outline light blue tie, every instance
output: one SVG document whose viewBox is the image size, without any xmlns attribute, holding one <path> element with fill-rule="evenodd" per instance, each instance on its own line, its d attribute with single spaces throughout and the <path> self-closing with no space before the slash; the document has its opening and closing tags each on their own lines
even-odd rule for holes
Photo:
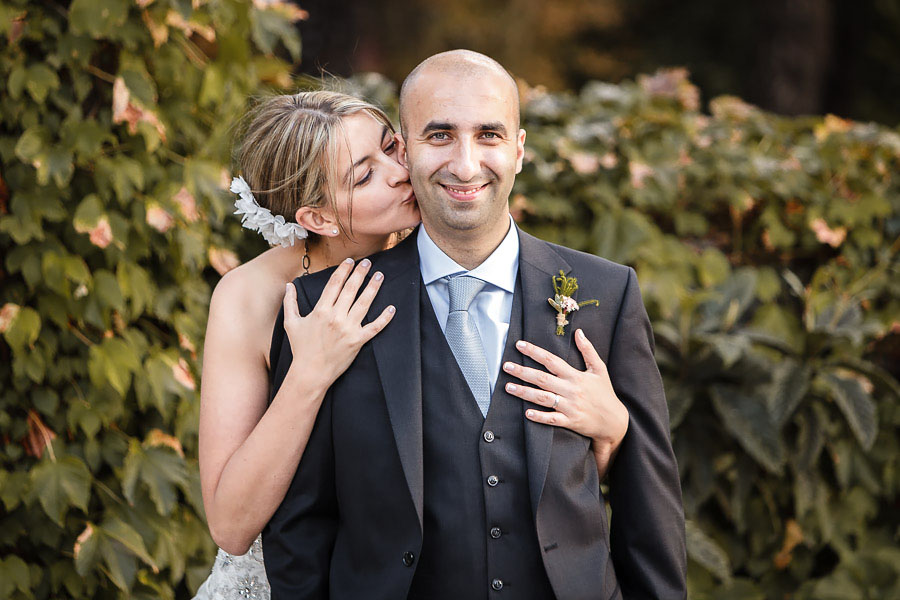
<svg viewBox="0 0 900 600">
<path fill-rule="evenodd" d="M 462 275 L 448 278 L 449 298 L 449 313 L 445 331 L 446 338 L 468 384 L 483 415 L 486 416 L 490 403 L 491 390 L 489 374 L 484 349 L 474 319 L 468 311 L 471 302 L 487 283 L 471 276 Z"/>
</svg>

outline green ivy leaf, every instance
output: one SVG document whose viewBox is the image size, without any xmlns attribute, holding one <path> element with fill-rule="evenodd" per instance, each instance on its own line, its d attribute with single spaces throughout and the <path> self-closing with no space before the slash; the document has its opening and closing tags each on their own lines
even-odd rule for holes
<svg viewBox="0 0 900 600">
<path fill-rule="evenodd" d="M 102 534 L 98 532 L 96 527 L 88 522 L 87 527 L 78 538 L 75 545 L 74 554 L 74 562 L 77 573 L 83 577 L 86 577 L 98 560 L 100 545 Z"/>
<path fill-rule="evenodd" d="M 137 483 L 141 481 L 146 485 L 160 515 L 169 515 L 177 502 L 177 486 L 187 485 L 187 473 L 183 459 L 170 450 L 157 447 L 142 448 L 136 440 L 132 440 L 124 463 L 122 483 L 124 495 L 130 502 L 134 502 Z"/>
<path fill-rule="evenodd" d="M 830 391 L 832 398 L 846 418 L 848 424 L 862 447 L 866 450 L 870 450 L 874 443 L 878 430 L 878 421 L 877 408 L 870 395 L 859 380 L 845 377 L 829 372 L 816 379 Z"/>
<path fill-rule="evenodd" d="M 15 100 L 19 100 L 25 87 L 27 72 L 23 64 L 18 64 L 13 67 L 7 81 L 7 91 L 10 97 Z"/>
<path fill-rule="evenodd" d="M 148 565 L 155 570 L 159 569 L 148 553 L 142 537 L 134 528 L 120 519 L 112 517 L 103 522 L 98 529 L 106 538 L 110 538 L 121 544 L 130 553 Z"/>
<path fill-rule="evenodd" d="M 116 278 L 110 271 L 104 270 L 99 270 L 94 273 L 94 292 L 100 300 L 102 305 L 113 309 L 120 312 L 124 310 L 124 300 Z"/>
<path fill-rule="evenodd" d="M 36 496 L 47 515 L 51 517 L 56 523 L 62 526 L 64 516 L 70 506 L 74 506 L 86 512 L 90 495 L 91 475 L 84 463 L 75 456 L 66 456 L 58 457 L 56 461 L 50 460 L 45 455 L 45 459 L 31 470 L 32 495 Z"/>
<path fill-rule="evenodd" d="M 32 598 L 33 594 L 31 588 L 30 576 L 28 564 L 16 555 L 10 555 L 5 558 L 0 558 L 0 598 L 7 598 L 11 597 L 14 591 L 18 589 L 23 594 Z"/>
<path fill-rule="evenodd" d="M 251 27 L 252 39 L 263 52 L 270 54 L 274 52 L 276 44 L 281 41 L 291 54 L 295 61 L 300 59 L 301 48 L 296 32 L 292 24 L 281 16 L 270 10 L 261 10 L 253 8 L 251 12 Z"/>
<path fill-rule="evenodd" d="M 723 423 L 740 445 L 760 464 L 773 474 L 781 474 L 785 460 L 785 451 L 777 429 L 770 419 L 764 400 L 750 395 L 738 388 L 722 385 L 713 385 L 710 390 L 714 408 L 722 419 Z"/>
<path fill-rule="evenodd" d="M 30 488 L 30 477 L 28 473 L 16 471 L 10 472 L 4 471 L 0 471 L 0 498 L 7 512 L 11 512 L 29 494 Z"/>
<path fill-rule="evenodd" d="M 55 71 L 45 64 L 37 63 L 28 68 L 25 85 L 26 89 L 36 102 L 43 104 L 49 92 L 58 88 L 60 84 L 59 79 Z"/>
<path fill-rule="evenodd" d="M 62 188 L 68 184 L 72 177 L 74 172 L 73 155 L 71 151 L 67 149 L 58 147 L 53 147 L 47 153 L 42 156 L 37 168 L 37 180 L 40 185 L 48 185 L 51 179 L 56 183 L 57 187 Z"/>
<path fill-rule="evenodd" d="M 91 274 L 89 268 L 82 257 L 73 255 L 67 255 L 62 258 L 64 275 L 71 281 L 77 284 L 88 284 L 91 280 Z"/>
<path fill-rule="evenodd" d="M 108 36 L 113 33 L 124 24 L 127 18 L 130 3 L 126 0 L 74 0 L 69 7 L 69 21 L 72 32 L 78 34 L 87 34 L 96 39 Z"/>
<path fill-rule="evenodd" d="M 8 329 L 3 333 L 4 337 L 9 345 L 15 353 L 21 353 L 32 346 L 38 338 L 41 330 L 41 319 L 37 311 L 27 306 L 19 309 Z"/>
<path fill-rule="evenodd" d="M 64 296 L 68 296 L 68 289 L 62 257 L 58 253 L 50 251 L 44 254 L 41 259 L 42 274 L 45 284 L 51 289 Z"/>
<path fill-rule="evenodd" d="M 115 141 L 115 137 L 95 120 L 68 120 L 63 124 L 62 133 L 63 143 L 75 153 L 79 164 L 86 164 L 100 153 L 104 143 Z"/>
<path fill-rule="evenodd" d="M 110 579 L 118 588 L 125 592 L 129 592 L 134 583 L 138 567 L 136 558 L 123 544 L 114 539 L 103 536 L 100 547 L 100 551 L 106 565 Z"/>
<path fill-rule="evenodd" d="M 96 224 L 105 213 L 103 202 L 97 194 L 89 194 L 82 199 L 75 211 L 73 217 L 73 224 L 76 230 L 88 230 L 95 226 Z"/>
<path fill-rule="evenodd" d="M 107 382 L 121 396 L 125 396 L 130 386 L 132 374 L 140 369 L 140 362 L 132 346 L 118 338 L 109 338 L 90 348 L 88 368 L 92 383 L 98 387 Z"/>
<path fill-rule="evenodd" d="M 780 428 L 785 424 L 804 397 L 809 387 L 812 370 L 809 365 L 802 365 L 791 359 L 785 359 L 776 364 L 773 369 L 771 386 L 767 395 L 768 409 L 774 423 Z"/>
<path fill-rule="evenodd" d="M 704 287 L 710 287 L 723 283 L 727 278 L 731 271 L 730 265 L 727 259 L 723 253 L 713 248 L 708 248 L 703 251 L 698 261 L 697 267 L 699 280 Z"/>
<path fill-rule="evenodd" d="M 722 581 L 731 581 L 731 566 L 729 558 L 725 551 L 692 520 L 686 518 L 685 523 L 686 541 L 688 556 L 712 573 Z"/>
<path fill-rule="evenodd" d="M 712 348 L 722 361 L 722 369 L 728 369 L 737 363 L 750 348 L 750 343 L 748 337 L 743 335 L 728 333 L 718 333 L 707 335 L 702 338 L 711 345 Z"/>
<path fill-rule="evenodd" d="M 15 154 L 22 161 L 30 164 L 43 150 L 47 143 L 47 134 L 44 128 L 38 126 L 34 126 L 25 130 L 19 138 L 15 147 Z"/>
</svg>

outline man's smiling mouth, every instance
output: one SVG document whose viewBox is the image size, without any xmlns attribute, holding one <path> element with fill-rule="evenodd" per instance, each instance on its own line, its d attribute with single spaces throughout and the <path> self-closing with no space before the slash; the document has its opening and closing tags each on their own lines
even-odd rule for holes
<svg viewBox="0 0 900 600">
<path fill-rule="evenodd" d="M 481 191 L 487 187 L 488 183 L 477 185 L 460 186 L 452 185 L 440 184 L 448 193 L 452 197 L 457 200 L 464 201 L 471 200 L 477 197 Z"/>
</svg>

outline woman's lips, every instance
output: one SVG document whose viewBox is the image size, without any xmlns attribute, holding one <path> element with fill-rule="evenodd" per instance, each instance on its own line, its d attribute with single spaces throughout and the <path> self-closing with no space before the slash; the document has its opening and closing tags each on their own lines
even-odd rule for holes
<svg viewBox="0 0 900 600">
<path fill-rule="evenodd" d="M 455 186 L 440 184 L 445 190 L 455 201 L 466 202 L 476 199 L 488 184 L 487 183 L 479 185 Z"/>
</svg>

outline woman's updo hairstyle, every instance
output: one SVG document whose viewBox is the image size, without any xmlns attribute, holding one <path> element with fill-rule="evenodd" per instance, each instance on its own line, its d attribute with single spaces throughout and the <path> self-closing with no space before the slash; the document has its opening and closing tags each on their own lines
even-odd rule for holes
<svg viewBox="0 0 900 600">
<path fill-rule="evenodd" d="M 265 98 L 251 111 L 238 152 L 238 161 L 242 175 L 250 187 L 258 203 L 276 215 L 281 215 L 289 222 L 294 222 L 297 209 L 306 206 L 320 208 L 328 206 L 336 215 L 335 199 L 337 182 L 338 135 L 347 140 L 341 118 L 364 111 L 394 132 L 391 122 L 382 110 L 358 98 L 337 92 L 327 91 L 313 91 Z M 347 188 L 352 192 L 352 181 Z"/>
</svg>

